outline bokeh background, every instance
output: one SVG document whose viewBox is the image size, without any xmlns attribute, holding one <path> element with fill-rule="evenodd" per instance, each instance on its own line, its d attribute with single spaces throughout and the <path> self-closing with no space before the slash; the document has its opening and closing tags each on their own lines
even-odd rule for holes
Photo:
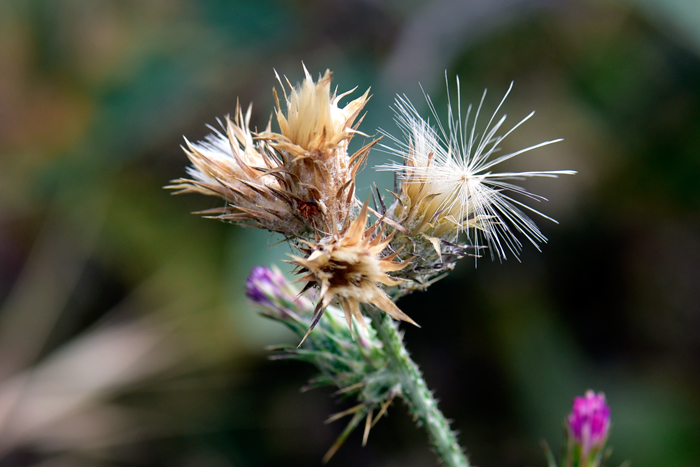
<svg viewBox="0 0 700 467">
<path fill-rule="evenodd" d="M 189 212 L 219 206 L 218 200 L 194 196 L 173 197 L 160 187 L 184 174 L 183 136 L 201 140 L 219 118 L 252 101 L 254 126 L 265 127 L 273 106 L 274 69 L 294 82 L 302 79 L 302 60 L 315 76 L 330 67 L 340 90 L 373 88 L 362 131 L 375 136 L 377 127 L 396 132 L 390 107 L 396 93 L 404 93 L 424 112 L 427 108 L 418 83 L 432 96 L 440 113 L 446 109 L 445 74 L 461 77 L 464 102 L 477 101 L 487 87 L 486 107 L 493 109 L 512 80 L 516 85 L 505 106 L 511 125 L 535 108 L 537 115 L 507 140 L 506 151 L 562 136 L 564 141 L 513 160 L 511 169 L 575 169 L 579 175 L 526 185 L 551 200 L 538 207 L 561 223 L 539 222 L 550 241 L 540 252 L 527 244 L 519 261 L 464 260 L 454 273 L 427 291 L 404 298 L 399 304 L 423 329 L 406 328 L 406 340 L 476 466 L 545 466 L 539 441 L 546 439 L 558 454 L 562 441 L 562 423 L 574 396 L 590 388 L 607 393 L 613 416 L 611 467 L 629 459 L 634 466 L 700 466 L 700 4 L 695 0 L 343 0 L 145 0 L 3 0 L 0 4 L 0 466 L 316 466 L 344 425 L 322 423 L 327 416 L 348 406 L 321 390 L 299 392 L 315 369 L 293 362 L 269 362 L 265 345 L 296 341 L 285 329 L 258 316 L 242 295 L 243 281 L 254 264 L 279 264 L 290 250 L 271 234 L 199 218 Z M 436 466 L 423 432 L 415 428 L 401 403 L 395 403 L 362 449 L 356 432 L 331 461 L 332 466 Z M 387 155 L 374 150 L 358 184 L 363 198 L 373 182 L 389 189 L 391 177 L 372 171 Z"/>
</svg>

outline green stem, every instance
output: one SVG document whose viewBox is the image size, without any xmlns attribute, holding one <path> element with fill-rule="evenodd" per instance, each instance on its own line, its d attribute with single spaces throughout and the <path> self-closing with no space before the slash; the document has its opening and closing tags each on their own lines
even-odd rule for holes
<svg viewBox="0 0 700 467">
<path fill-rule="evenodd" d="M 437 402 L 428 388 L 416 363 L 412 361 L 403 343 L 402 336 L 398 331 L 396 322 L 382 312 L 372 307 L 366 307 L 365 311 L 369 316 L 387 355 L 390 369 L 396 373 L 401 383 L 403 396 L 417 420 L 426 428 L 431 442 L 443 464 L 448 467 L 471 467 L 453 432 L 450 428 L 447 420 L 437 406 Z"/>
</svg>

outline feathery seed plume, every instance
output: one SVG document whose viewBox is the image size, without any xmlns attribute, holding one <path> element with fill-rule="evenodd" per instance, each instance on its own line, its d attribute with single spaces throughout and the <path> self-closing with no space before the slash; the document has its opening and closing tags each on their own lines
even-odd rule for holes
<svg viewBox="0 0 700 467">
<path fill-rule="evenodd" d="M 472 105 L 462 119 L 459 78 L 457 82 L 458 97 L 456 117 L 450 102 L 448 105 L 448 127 L 443 127 L 430 98 L 425 95 L 437 124 L 437 129 L 421 118 L 413 104 L 404 97 L 397 97 L 395 109 L 398 123 L 407 141 L 401 141 L 386 133 L 397 145 L 389 151 L 403 158 L 403 162 L 379 166 L 378 170 L 393 170 L 401 181 L 401 190 L 387 215 L 405 228 L 407 239 L 397 232 L 397 245 L 414 244 L 416 239 L 426 238 L 440 256 L 440 246 L 457 241 L 459 234 L 466 232 L 470 244 L 490 247 L 492 257 L 505 258 L 507 250 L 518 256 L 522 245 L 516 234 L 520 234 L 536 246 L 547 239 L 523 210 L 531 212 L 550 220 L 554 220 L 507 194 L 511 192 L 538 201 L 546 199 L 508 181 L 534 177 L 555 177 L 576 172 L 568 170 L 493 173 L 492 167 L 521 154 L 562 140 L 559 139 L 540 143 L 512 153 L 493 158 L 503 140 L 535 113 L 530 114 L 505 133 L 497 135 L 506 120 L 505 115 L 497 119 L 497 115 L 512 87 L 512 83 L 481 134 L 477 132 L 477 124 L 486 94 L 486 90 L 471 121 Z"/>
</svg>

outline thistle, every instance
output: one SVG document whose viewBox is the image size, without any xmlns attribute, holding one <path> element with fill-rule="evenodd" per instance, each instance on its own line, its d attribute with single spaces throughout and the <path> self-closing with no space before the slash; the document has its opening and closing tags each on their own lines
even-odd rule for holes
<svg viewBox="0 0 700 467">
<path fill-rule="evenodd" d="M 330 416 L 328 423 L 347 416 L 352 416 L 349 423 L 323 458 L 324 464 L 331 458 L 353 430 L 364 420 L 363 446 L 367 441 L 370 430 L 385 413 L 396 396 L 401 394 L 401 383 L 397 375 L 388 368 L 387 356 L 375 332 L 369 328 L 361 315 L 349 318 L 367 331 L 354 342 L 350 327 L 346 327 L 336 308 L 331 307 L 313 334 L 300 347 L 279 346 L 274 348 L 278 353 L 270 358 L 277 360 L 290 359 L 309 362 L 320 370 L 321 374 L 313 378 L 304 389 L 310 389 L 325 386 L 337 387 L 336 394 L 345 398 L 355 398 L 356 402 L 351 408 Z M 255 267 L 246 282 L 246 295 L 257 305 L 264 316 L 284 324 L 300 336 L 309 334 L 306 330 L 313 318 L 314 308 L 310 301 L 300 295 L 276 268 Z"/>
<path fill-rule="evenodd" d="M 355 122 L 368 99 L 368 91 L 341 109 L 338 105 L 340 100 L 350 92 L 339 95 L 330 93 L 331 72 L 327 71 L 315 84 L 305 68 L 305 81 L 296 88 L 291 86 L 289 96 L 285 90 L 286 114 L 277 98 L 276 116 L 281 132 L 272 132 L 270 123 L 264 132 L 254 135 L 249 128 L 251 108 L 244 114 L 239 106 L 233 119 L 227 117 L 224 125 L 225 135 L 216 130 L 203 141 L 195 143 L 186 142 L 185 151 L 193 166 L 187 170 L 192 179 L 176 179 L 167 188 L 175 190 L 175 194 L 196 192 L 220 197 L 226 201 L 226 206 L 201 212 L 201 214 L 280 233 L 291 239 L 312 238 L 321 234 L 326 235 L 341 228 L 351 217 L 355 203 L 355 177 L 375 142 L 370 142 L 350 157 L 347 152 L 348 143 L 357 132 Z"/>
<path fill-rule="evenodd" d="M 447 129 L 443 127 L 428 96 L 427 101 L 437 120 L 437 130 L 421 117 L 407 98 L 397 98 L 397 121 L 405 136 L 403 141 L 386 134 L 396 145 L 389 149 L 402 160 L 378 169 L 395 171 L 398 187 L 389 209 L 379 195 L 375 211 L 357 201 L 354 178 L 378 140 L 373 140 L 350 156 L 347 148 L 353 136 L 366 136 L 358 130 L 369 91 L 341 107 L 340 102 L 348 93 L 331 92 L 331 74 L 329 70 L 315 82 L 305 68 L 305 79 L 297 86 L 281 82 L 283 99 L 275 91 L 277 132 L 270 122 L 260 134 L 250 130 L 251 108 L 244 114 L 238 106 L 233 119 L 226 117 L 223 133 L 216 130 L 202 142 L 186 143 L 185 151 L 193 166 L 187 170 L 191 178 L 174 180 L 168 187 L 178 193 L 194 192 L 221 197 L 226 205 L 202 213 L 210 217 L 281 233 L 299 253 L 290 259 L 305 286 L 298 293 L 279 271 L 256 267 L 246 283 L 246 292 L 266 316 L 284 323 L 302 338 L 298 348 L 281 348 L 277 358 L 293 358 L 310 362 L 323 373 L 310 385 L 333 384 L 341 395 L 357 397 L 358 404 L 330 419 L 352 414 L 351 421 L 326 456 L 326 461 L 354 428 L 365 419 L 365 438 L 396 395 L 403 398 L 416 421 L 425 427 L 435 451 L 446 466 L 468 467 L 469 463 L 418 368 L 406 350 L 397 324 L 402 321 L 417 325 L 394 303 L 400 296 L 416 288 L 424 288 L 454 266 L 457 260 L 489 247 L 492 257 L 505 258 L 507 250 L 517 255 L 522 247 L 518 234 L 536 245 L 547 239 L 521 208 L 552 220 L 508 195 L 507 191 L 539 201 L 543 199 L 508 181 L 531 177 L 553 177 L 573 171 L 491 172 L 495 165 L 530 150 L 558 141 L 550 141 L 492 159 L 502 140 L 531 116 L 498 137 L 506 116 L 495 119 L 503 100 L 479 137 L 476 128 L 484 97 L 470 121 L 471 105 L 463 122 L 459 99 L 456 118 L 449 105 Z M 337 317 L 341 308 L 345 323 Z"/>
<path fill-rule="evenodd" d="M 566 467 L 600 467 L 603 450 L 608 437 L 610 426 L 610 409 L 606 402 L 603 392 L 595 394 L 592 390 L 588 390 L 583 397 L 578 396 L 574 398 L 572 410 L 567 419 L 566 425 L 568 441 Z"/>
<path fill-rule="evenodd" d="M 263 267 L 254 267 L 245 284 L 246 295 L 256 304 L 266 309 L 275 311 L 275 317 L 281 319 L 289 317 L 299 322 L 299 317 L 295 315 L 295 310 L 305 310 L 313 307 L 308 298 L 299 294 L 276 267 L 270 269 Z"/>
<path fill-rule="evenodd" d="M 304 217 L 300 216 L 291 199 L 292 194 L 288 192 L 284 177 L 279 175 L 284 169 L 280 162 L 265 145 L 255 140 L 249 128 L 252 106 L 244 114 L 238 105 L 233 120 L 228 116 L 222 124 L 225 134 L 216 130 L 203 141 L 192 143 L 186 140 L 184 150 L 193 166 L 186 170 L 192 179 L 175 179 L 166 188 L 175 190 L 175 194 L 194 193 L 217 196 L 226 201 L 226 206 L 199 212 L 207 216 L 281 233 L 287 236 L 302 236 L 309 230 Z"/>
<path fill-rule="evenodd" d="M 574 397 L 572 409 L 565 422 L 566 447 L 565 454 L 561 460 L 561 467 L 600 467 L 604 457 L 610 455 L 611 449 L 604 450 L 610 430 L 610 409 L 607 404 L 603 392 L 596 394 L 591 390 L 587 390 L 583 397 L 579 396 Z M 557 467 L 556 459 L 547 443 L 543 441 L 542 444 L 549 467 Z M 629 462 L 625 462 L 621 465 L 628 466 Z"/>
<path fill-rule="evenodd" d="M 443 125 L 430 98 L 426 95 L 427 102 L 436 120 L 437 129 L 421 117 L 411 102 L 404 97 L 398 97 L 395 104 L 396 120 L 404 135 L 404 141 L 385 133 L 396 145 L 387 148 L 391 153 L 400 157 L 402 161 L 378 166 L 379 170 L 395 171 L 400 188 L 386 216 L 402 227 L 391 246 L 405 248 L 419 258 L 411 269 L 404 274 L 418 284 L 424 284 L 435 275 L 452 268 L 459 258 L 481 247 L 488 247 L 492 258 L 505 259 L 508 250 L 517 256 L 522 248 L 518 233 L 536 246 L 547 239 L 524 210 L 552 221 L 557 222 L 506 193 L 511 192 L 539 202 L 544 198 L 508 181 L 534 177 L 555 177 L 576 172 L 567 170 L 492 173 L 492 167 L 526 152 L 560 141 L 559 139 L 544 142 L 509 154 L 493 158 L 503 140 L 532 116 L 533 112 L 503 134 L 498 134 L 506 119 L 505 115 L 497 119 L 498 113 L 512 87 L 508 90 L 480 134 L 477 130 L 479 117 L 486 94 L 485 90 L 473 118 L 470 104 L 463 119 L 461 112 L 460 84 L 457 79 L 457 117 L 449 101 L 447 127 Z M 466 243 L 460 242 L 460 234 L 466 234 Z"/>
</svg>

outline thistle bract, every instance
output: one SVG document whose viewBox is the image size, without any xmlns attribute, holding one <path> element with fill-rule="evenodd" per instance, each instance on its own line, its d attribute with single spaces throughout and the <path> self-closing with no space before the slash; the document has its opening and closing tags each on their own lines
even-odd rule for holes
<svg viewBox="0 0 700 467">
<path fill-rule="evenodd" d="M 376 224 L 366 229 L 368 206 L 366 202 L 359 215 L 342 235 L 334 235 L 300 250 L 307 254 L 306 258 L 294 257 L 292 262 L 301 268 L 302 278 L 310 286 L 317 285 L 320 289 L 319 300 L 308 335 L 320 318 L 325 308 L 335 299 L 343 308 L 348 325 L 351 330 L 352 316 L 364 325 L 360 309 L 360 303 L 373 305 L 396 319 L 416 324 L 413 320 L 402 312 L 380 286 L 398 286 L 402 281 L 391 277 L 386 273 L 402 270 L 410 261 L 400 262 L 393 261 L 398 252 L 381 256 L 391 241 L 393 236 L 385 237 L 382 229 Z"/>
</svg>

